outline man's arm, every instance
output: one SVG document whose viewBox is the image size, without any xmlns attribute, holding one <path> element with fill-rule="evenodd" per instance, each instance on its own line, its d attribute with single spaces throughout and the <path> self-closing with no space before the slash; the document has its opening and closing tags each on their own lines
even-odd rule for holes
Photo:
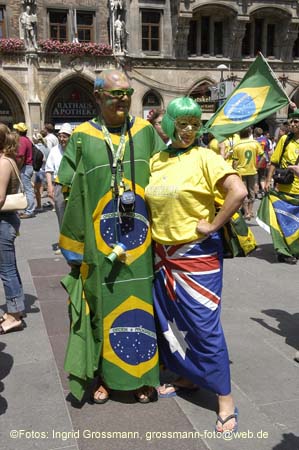
<svg viewBox="0 0 299 450">
<path fill-rule="evenodd" d="M 299 177 L 299 165 L 291 165 L 287 167 L 289 168 L 288 169 L 292 170 L 294 174 L 298 177 Z"/>
<path fill-rule="evenodd" d="M 52 180 L 52 172 L 46 172 L 47 187 L 48 197 L 53 200 L 54 200 L 54 188 Z"/>
<path fill-rule="evenodd" d="M 267 177 L 265 181 L 264 191 L 265 190 L 267 193 L 269 190 L 271 185 L 271 181 L 276 168 L 276 167 L 272 162 L 269 168 L 268 167 Z"/>
<path fill-rule="evenodd" d="M 287 134 L 286 136 L 282 136 L 277 145 L 272 156 L 271 157 L 271 163 L 268 169 L 267 178 L 266 178 L 264 190 L 268 192 L 270 188 L 272 178 L 276 168 L 279 162 L 284 145 L 286 138 L 287 140 Z"/>
<path fill-rule="evenodd" d="M 49 198 L 51 198 L 53 201 L 54 199 L 54 189 L 53 182 L 52 178 L 54 173 L 54 162 L 53 149 L 51 149 L 47 159 L 45 169 L 47 184 L 47 190 Z"/>
</svg>

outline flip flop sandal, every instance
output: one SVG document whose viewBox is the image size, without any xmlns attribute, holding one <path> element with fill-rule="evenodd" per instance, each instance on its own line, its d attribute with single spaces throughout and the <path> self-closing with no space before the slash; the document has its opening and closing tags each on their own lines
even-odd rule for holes
<svg viewBox="0 0 299 450">
<path fill-rule="evenodd" d="M 6 320 L 2 321 L 2 325 L 0 325 L 0 335 L 1 335 L 9 333 L 18 331 L 22 331 L 24 327 L 22 320 L 16 322 L 18 323 L 7 329 L 3 328 L 3 325 L 5 321 Z"/>
<path fill-rule="evenodd" d="M 0 324 L 2 324 L 7 318 L 7 313 L 5 313 L 1 316 L 0 317 Z M 26 314 L 25 312 L 24 314 L 20 314 L 20 320 L 24 318 Z"/>
<path fill-rule="evenodd" d="M 167 383 L 163 385 L 158 387 L 157 390 L 159 398 L 169 398 L 177 396 L 177 392 L 179 392 L 181 388 L 180 387 L 170 383 Z M 162 388 L 167 389 L 171 389 L 171 391 L 169 392 L 161 393 L 160 390 Z"/>
<path fill-rule="evenodd" d="M 158 394 L 155 388 L 148 388 L 145 387 L 138 389 L 134 394 L 136 401 L 143 404 L 157 401 L 158 399 Z"/>
<path fill-rule="evenodd" d="M 103 404 L 107 402 L 109 400 L 110 396 L 110 391 L 108 387 L 104 386 L 104 385 L 101 381 L 101 385 L 93 392 L 92 399 L 93 403 L 99 404 Z M 104 394 L 104 397 L 100 398 L 96 398 L 95 395 L 97 393 Z"/>
<path fill-rule="evenodd" d="M 218 415 L 217 414 L 217 419 L 216 424 L 215 431 L 219 433 L 225 433 L 230 432 L 232 433 L 237 432 L 238 428 L 238 418 L 239 412 L 237 407 L 235 407 L 234 412 L 234 413 L 230 415 L 223 419 Z M 222 426 L 230 420 L 232 419 L 235 419 L 235 424 L 233 428 L 231 429 L 223 430 L 221 431 L 217 429 L 217 424 L 218 420 L 220 422 Z"/>
</svg>

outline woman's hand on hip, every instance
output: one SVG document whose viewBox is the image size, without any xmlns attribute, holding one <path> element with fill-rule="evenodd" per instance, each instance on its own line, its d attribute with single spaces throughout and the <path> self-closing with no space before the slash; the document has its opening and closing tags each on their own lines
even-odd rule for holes
<svg viewBox="0 0 299 450">
<path fill-rule="evenodd" d="M 206 220 L 204 219 L 202 219 L 198 221 L 196 229 L 198 233 L 208 236 L 215 231 L 213 225 Z"/>
</svg>

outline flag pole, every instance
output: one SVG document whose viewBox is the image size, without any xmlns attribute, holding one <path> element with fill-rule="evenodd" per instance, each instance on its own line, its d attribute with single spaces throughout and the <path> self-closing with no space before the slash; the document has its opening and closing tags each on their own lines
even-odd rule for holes
<svg viewBox="0 0 299 450">
<path fill-rule="evenodd" d="M 274 79 L 277 83 L 286 96 L 290 103 L 294 103 L 292 101 L 285 90 L 282 84 L 279 80 L 276 75 L 273 71 L 267 60 L 265 58 L 261 52 L 258 52 L 260 56 L 261 56 L 263 60 L 266 64 L 269 69 L 270 72 Z"/>
</svg>

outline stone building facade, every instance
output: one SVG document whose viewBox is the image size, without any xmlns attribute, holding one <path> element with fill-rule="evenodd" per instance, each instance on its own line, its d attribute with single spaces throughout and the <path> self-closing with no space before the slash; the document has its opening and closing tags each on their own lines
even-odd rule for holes
<svg viewBox="0 0 299 450">
<path fill-rule="evenodd" d="M 157 107 L 164 108 L 170 100 L 179 95 L 192 95 L 203 106 L 203 119 L 208 119 L 215 109 L 220 79 L 225 82 L 227 88 L 233 88 L 243 76 L 259 50 L 263 53 L 291 99 L 298 103 L 299 69 L 299 2 L 294 0 L 282 1 L 219 0 L 215 2 L 200 0 L 78 0 L 0 0 L 0 121 L 10 124 L 24 120 L 29 126 L 30 133 L 42 127 L 44 122 L 52 122 L 58 127 L 63 122 L 68 121 L 75 125 L 95 115 L 96 107 L 93 96 L 93 81 L 104 68 L 121 67 L 127 74 L 135 90 L 132 100 L 132 112 L 145 117 L 150 109 Z M 288 112 L 286 107 L 265 122 L 265 128 L 273 129 L 276 123 L 285 119 Z"/>
</svg>

